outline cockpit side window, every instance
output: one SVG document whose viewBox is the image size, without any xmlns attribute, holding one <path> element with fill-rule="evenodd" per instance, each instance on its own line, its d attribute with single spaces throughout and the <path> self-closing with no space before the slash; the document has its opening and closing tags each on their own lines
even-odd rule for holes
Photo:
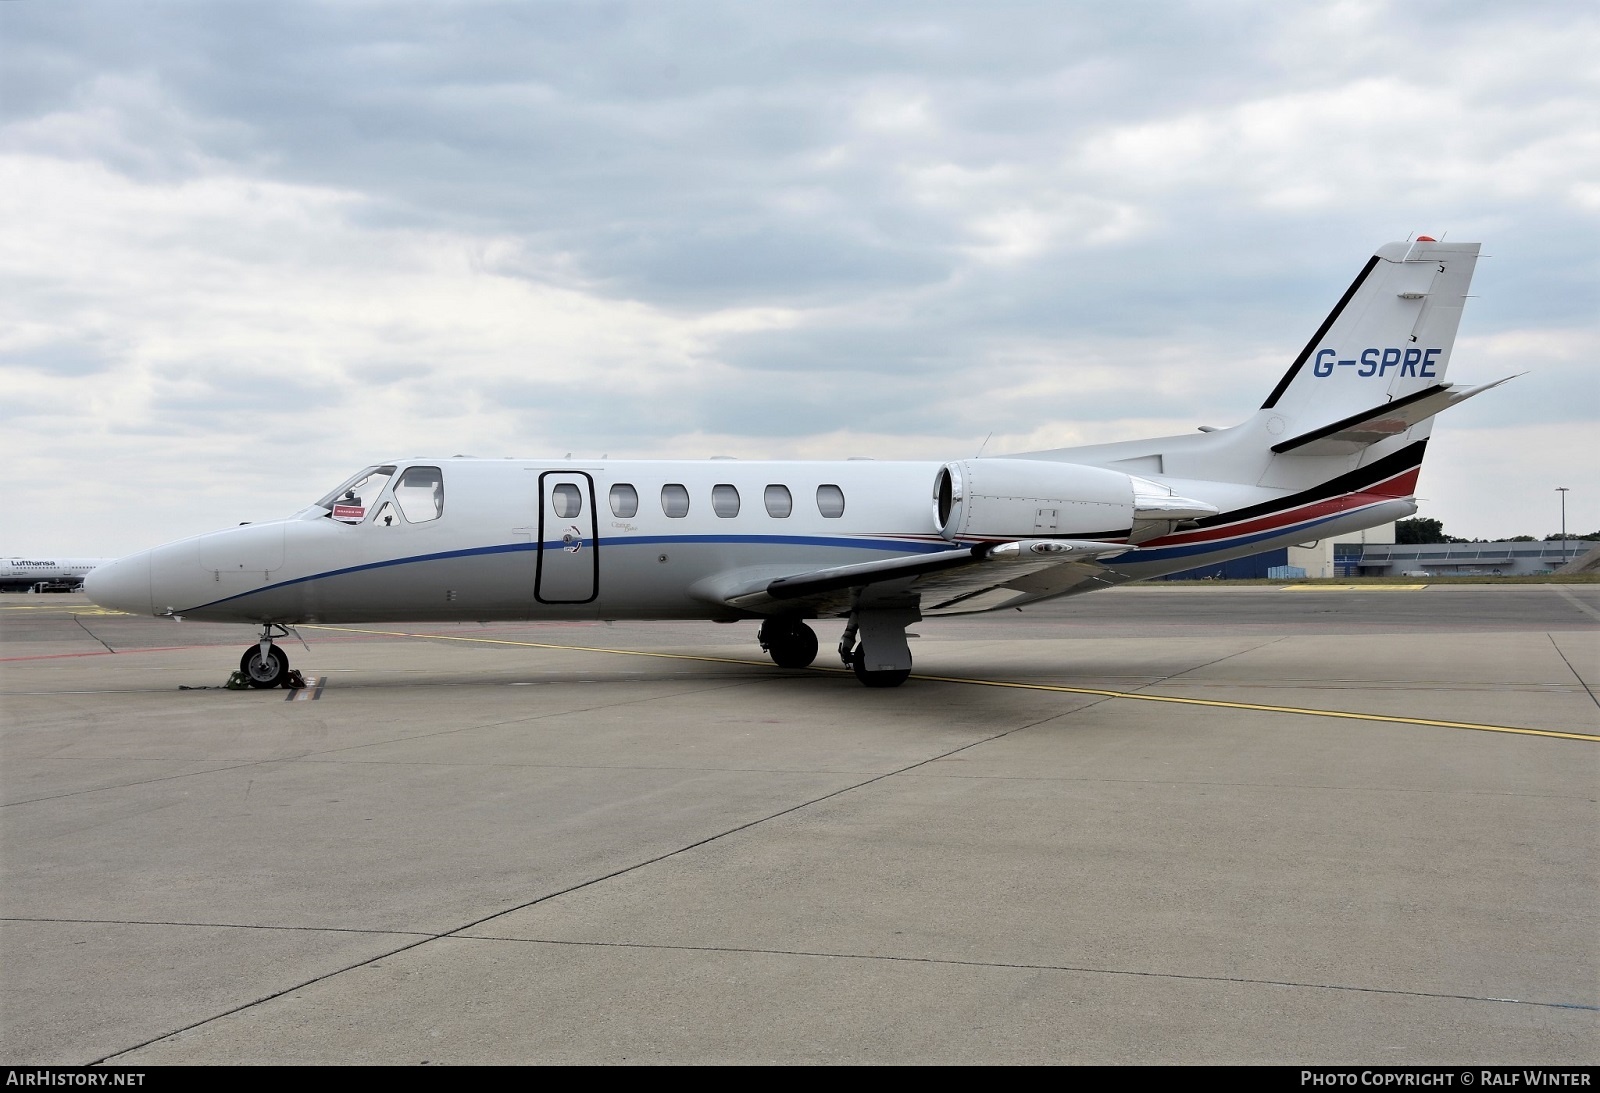
<svg viewBox="0 0 1600 1093">
<path fill-rule="evenodd" d="M 394 498 L 406 520 L 414 524 L 435 520 L 442 516 L 444 500 L 442 470 L 437 466 L 412 466 L 402 473 L 394 488 Z"/>
<path fill-rule="evenodd" d="M 318 506 L 328 510 L 328 516 L 339 522 L 358 524 L 363 521 L 396 470 L 393 465 L 367 468 L 327 495 L 318 502 Z"/>
</svg>

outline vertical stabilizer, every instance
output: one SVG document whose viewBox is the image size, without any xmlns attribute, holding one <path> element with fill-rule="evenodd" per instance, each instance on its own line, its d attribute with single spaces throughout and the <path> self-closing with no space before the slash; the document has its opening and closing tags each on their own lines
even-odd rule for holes
<svg viewBox="0 0 1600 1093">
<path fill-rule="evenodd" d="M 1287 512 L 1313 502 L 1330 512 L 1407 500 L 1414 489 L 1435 414 L 1497 384 L 1457 389 L 1445 379 L 1480 243 L 1445 243 L 1423 236 L 1411 241 L 1384 244 L 1370 257 L 1252 417 L 1235 426 L 1192 434 L 1024 453 L 1029 458 L 1099 466 L 1154 481 L 1185 497 L 1215 499 L 1222 513 L 1195 521 L 1200 528 L 1220 526 L 1244 513 Z M 1246 493 L 1216 492 L 1217 483 L 1278 492 L 1280 496 L 1246 503 Z M 1378 522 L 1394 519 L 1398 509 L 1391 505 Z"/>
<path fill-rule="evenodd" d="M 1437 242 L 1425 236 L 1413 242 L 1390 243 L 1379 248 L 1276 385 L 1261 409 L 1282 420 L 1278 427 L 1299 434 L 1442 385 L 1481 244 Z"/>
</svg>

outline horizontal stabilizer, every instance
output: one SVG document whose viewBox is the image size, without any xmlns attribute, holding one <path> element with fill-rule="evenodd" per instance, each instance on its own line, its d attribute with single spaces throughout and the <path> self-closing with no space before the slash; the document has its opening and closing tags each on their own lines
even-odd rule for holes
<svg viewBox="0 0 1600 1093">
<path fill-rule="evenodd" d="M 1443 410 L 1516 377 L 1506 378 L 1468 389 L 1458 389 L 1449 383 L 1436 385 L 1310 431 L 1272 446 L 1273 453 L 1311 456 L 1350 456 L 1366 447 L 1394 437 Z"/>
<path fill-rule="evenodd" d="M 933 554 L 882 560 L 754 579 L 741 588 L 723 591 L 722 601 L 734 607 L 757 610 L 783 603 L 809 606 L 818 616 L 848 613 L 858 595 L 880 592 L 892 594 L 920 593 L 925 615 L 1049 570 L 1081 569 L 1105 556 L 1122 554 L 1134 549 L 1123 543 L 1072 540 L 1038 539 L 962 547 Z M 1079 583 L 1077 574 L 1070 583 Z"/>
</svg>

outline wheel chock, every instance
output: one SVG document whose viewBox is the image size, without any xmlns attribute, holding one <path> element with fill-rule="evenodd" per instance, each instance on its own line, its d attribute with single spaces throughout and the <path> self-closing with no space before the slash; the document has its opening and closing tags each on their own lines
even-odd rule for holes
<svg viewBox="0 0 1600 1093">
<path fill-rule="evenodd" d="M 249 684 L 244 674 L 240 671 L 235 670 L 230 676 L 225 686 L 228 689 L 240 690 L 249 688 Z"/>
<path fill-rule="evenodd" d="M 303 689 L 306 685 L 302 673 L 296 669 L 289 669 L 286 674 L 282 686 L 288 689 Z"/>
</svg>

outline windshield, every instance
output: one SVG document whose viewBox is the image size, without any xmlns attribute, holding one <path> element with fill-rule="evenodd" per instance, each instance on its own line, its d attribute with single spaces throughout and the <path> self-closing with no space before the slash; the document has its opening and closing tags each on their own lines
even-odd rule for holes
<svg viewBox="0 0 1600 1093">
<path fill-rule="evenodd" d="M 360 523 L 368 511 L 395 472 L 395 465 L 366 468 L 318 501 L 318 507 L 328 510 L 328 515 L 341 522 Z"/>
</svg>

